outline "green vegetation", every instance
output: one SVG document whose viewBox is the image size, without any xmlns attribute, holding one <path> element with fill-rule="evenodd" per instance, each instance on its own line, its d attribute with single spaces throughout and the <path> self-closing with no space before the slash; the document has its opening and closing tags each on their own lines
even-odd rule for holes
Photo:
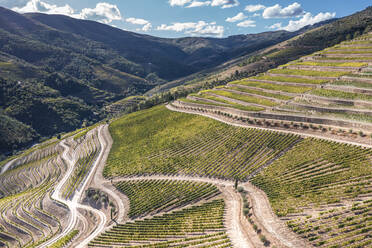
<svg viewBox="0 0 372 248">
<path fill-rule="evenodd" d="M 51 244 L 50 248 L 61 248 L 65 247 L 78 235 L 79 231 L 77 230 L 73 230 L 67 235 L 62 238 L 52 245 Z"/>
<path fill-rule="evenodd" d="M 218 195 L 220 192 L 216 187 L 208 183 L 190 182 L 185 181 L 163 180 L 142 180 L 138 181 L 123 181 L 116 184 L 115 186 L 129 198 L 130 202 L 130 209 L 129 216 L 131 218 L 145 215 L 156 212 L 164 211 L 186 205 L 190 203 L 195 202 Z"/>
<path fill-rule="evenodd" d="M 276 74 L 293 75 L 315 77 L 339 77 L 348 74 L 348 72 L 342 72 L 324 71 L 320 71 L 306 70 L 286 69 L 273 69 L 268 72 L 270 73 Z"/>
<path fill-rule="evenodd" d="M 248 106 L 242 105 L 214 96 L 203 93 L 198 93 L 200 94 L 195 94 L 196 97 L 212 100 L 218 102 L 229 104 L 231 106 L 227 106 L 222 105 L 220 106 L 228 107 L 232 107 L 240 110 L 247 111 L 262 111 L 265 109 L 262 107 L 252 106 Z M 218 104 L 214 104 L 212 105 L 219 106 Z M 202 103 L 203 105 L 204 103 L 204 102 Z M 198 102 L 200 103 L 202 102 Z"/>
<path fill-rule="evenodd" d="M 229 105 L 214 103 L 206 101 L 202 100 L 204 99 L 198 100 L 194 100 L 186 98 L 182 98 L 177 100 L 188 103 L 202 104 L 207 105 L 217 106 L 226 107 L 231 107 L 231 105 L 229 106 Z M 189 95 L 193 95 L 197 96 L 196 94 L 191 94 Z M 200 98 L 202 98 L 201 95 Z"/>
<path fill-rule="evenodd" d="M 335 51 L 331 50 L 333 51 L 326 51 L 322 53 L 325 54 L 368 54 L 372 53 L 372 50 L 367 51 L 363 50 L 343 50 Z"/>
<path fill-rule="evenodd" d="M 371 50 L 372 48 L 372 46 L 357 46 L 349 47 L 341 46 L 338 46 L 330 48 L 332 50 L 361 50 L 366 49 Z"/>
<path fill-rule="evenodd" d="M 6 115 L 2 115 L 0 111 L 0 154 L 4 153 L 10 149 L 8 148 L 16 149 L 25 145 L 29 145 L 38 138 L 38 134 L 29 126 L 17 120 Z M 0 161 L 5 158 L 0 155 Z"/>
<path fill-rule="evenodd" d="M 353 100 L 361 100 L 372 101 L 372 96 L 370 95 L 359 93 L 346 92 L 342 91 L 325 89 L 313 89 L 315 90 L 311 91 L 311 94 L 320 96 L 324 97 L 339 98 Z"/>
<path fill-rule="evenodd" d="M 96 125 L 92 125 L 90 126 L 85 128 L 79 132 L 77 134 L 73 136 L 74 140 L 77 140 L 81 138 L 82 137 L 86 136 L 87 133 L 95 128 L 101 124 L 99 123 L 94 124 Z"/>
<path fill-rule="evenodd" d="M 266 83 L 255 81 L 249 81 L 241 80 L 239 81 L 235 81 L 228 83 L 231 84 L 236 84 L 238 88 L 239 86 L 237 85 L 241 85 L 259 88 L 271 90 L 281 91 L 291 93 L 295 93 L 299 94 L 304 93 L 311 90 L 313 88 L 307 87 L 296 86 L 282 85 Z"/>
<path fill-rule="evenodd" d="M 257 104 L 265 106 L 272 107 L 277 105 L 277 103 L 273 101 L 257 97 L 250 96 L 246 95 L 243 95 L 226 91 L 220 90 L 212 90 L 210 91 L 206 91 L 217 95 L 222 96 L 237 100 L 249 103 Z"/>
<path fill-rule="evenodd" d="M 3 134 L 2 136 L 8 141 L 2 148 L 7 151 L 22 148 L 34 141 L 40 141 L 41 138 L 51 137 L 57 133 L 66 132 L 81 127 L 84 121 L 89 125 L 101 118 L 101 112 L 97 106 L 90 106 L 74 97 L 64 97 L 60 92 L 53 89 L 38 82 L 22 82 L 22 83 L 7 81 L 0 78 L 0 114 L 2 117 L 0 123 L 0 129 Z"/>
<path fill-rule="evenodd" d="M 372 240 L 368 238 L 372 232 L 372 220 L 371 216 L 372 212 L 372 207 L 371 200 L 357 203 L 352 206 L 342 209 L 343 208 L 338 208 L 322 212 L 320 216 L 304 219 L 303 218 L 289 221 L 287 223 L 292 230 L 303 238 L 308 239 L 311 244 L 317 247 L 332 247 L 336 248 L 349 247 L 370 247 Z"/>
<path fill-rule="evenodd" d="M 188 240 L 191 234 L 197 240 L 202 239 L 201 244 L 209 242 L 205 240 L 207 234 L 211 238 L 216 236 L 218 243 L 211 246 L 226 245 L 230 246 L 230 242 L 226 236 L 221 236 L 224 231 L 223 217 L 224 211 L 224 204 L 223 200 L 215 200 L 199 206 L 195 206 L 170 213 L 138 221 L 117 225 L 110 230 L 102 234 L 91 242 L 88 246 L 127 246 L 134 241 L 142 241 L 144 244 L 153 245 L 163 240 L 161 244 L 171 244 L 164 241 L 173 241 L 175 236 L 177 238 L 176 243 L 183 242 L 192 241 L 193 239 Z M 214 239 L 209 240 L 214 241 Z"/>
<path fill-rule="evenodd" d="M 264 92 L 264 91 L 250 89 L 237 87 L 231 87 L 227 88 L 230 89 L 243 92 L 250 93 L 252 94 L 264 96 L 274 98 L 281 100 L 288 100 L 292 99 L 292 97 L 285 95 L 284 95 L 273 93 Z"/>
<path fill-rule="evenodd" d="M 260 75 L 259 76 L 253 77 L 250 78 L 252 79 L 261 80 L 265 80 L 281 82 L 297 83 L 308 84 L 322 84 L 327 82 L 330 80 L 316 79 L 298 78 L 294 77 L 278 76 Z"/>
<path fill-rule="evenodd" d="M 322 66 L 339 67 L 361 67 L 369 65 L 367 64 L 369 63 L 359 62 L 317 62 L 309 61 L 306 61 L 302 62 L 297 62 L 292 65 L 296 65 L 313 66 Z"/>
<path fill-rule="evenodd" d="M 252 180 L 253 183 L 265 191 L 269 198 L 275 212 L 280 216 L 295 212 L 301 212 L 301 208 L 306 206 L 332 203 L 336 203 L 343 199 L 354 198 L 361 194 L 370 193 L 372 167 L 365 165 L 369 165 L 372 157 L 372 150 L 334 142 L 311 139 L 305 139 L 263 171 Z"/>
<path fill-rule="evenodd" d="M 284 107 L 285 109 L 302 111 L 303 113 L 308 115 L 309 114 L 313 115 L 314 114 L 317 116 L 323 116 L 328 118 L 331 117 L 338 119 L 351 120 L 361 122 L 368 122 L 372 123 L 372 116 L 364 113 L 350 113 L 344 112 L 344 113 L 337 111 L 333 111 L 330 109 L 327 111 L 318 111 L 311 109 L 310 111 L 307 107 L 289 105 L 285 105 Z M 345 107 L 351 107 L 346 105 Z M 304 103 L 307 104 L 306 100 Z"/>
<path fill-rule="evenodd" d="M 214 120 L 196 115 L 192 115 L 169 111 L 163 105 L 151 109 L 131 114 L 115 121 L 110 126 L 110 132 L 114 141 L 103 175 L 107 177 L 116 176 L 124 176 L 150 174 L 179 174 L 209 176 L 230 179 L 244 179 L 251 173 L 281 152 L 292 145 L 300 139 L 298 136 L 267 131 L 241 128 L 230 126 Z"/>
<path fill-rule="evenodd" d="M 368 62 L 372 61 L 372 57 L 317 57 L 316 59 L 321 61 L 322 60 L 329 60 L 336 61 L 341 60 L 354 61 L 352 60 L 357 61 L 368 61 Z"/>
<path fill-rule="evenodd" d="M 342 42 L 341 45 L 367 45 L 372 44 L 372 42 L 367 40 L 366 41 L 360 40 L 353 40 L 355 41 L 350 41 Z"/>
<path fill-rule="evenodd" d="M 333 85 L 350 86 L 356 87 L 359 88 L 370 88 L 368 89 L 372 88 L 372 84 L 366 82 L 350 81 L 336 81 L 332 83 Z"/>
</svg>

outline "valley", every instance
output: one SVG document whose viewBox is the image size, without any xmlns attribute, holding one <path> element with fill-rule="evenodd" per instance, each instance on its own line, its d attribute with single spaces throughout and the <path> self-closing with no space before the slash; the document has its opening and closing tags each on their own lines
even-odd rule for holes
<svg viewBox="0 0 372 248">
<path fill-rule="evenodd" d="M 182 247 L 205 248 L 311 248 L 363 248 L 372 246 L 372 56 L 371 6 L 364 11 L 343 19 L 330 21 L 295 33 L 281 31 L 229 37 L 224 39 L 194 37 L 174 39 L 160 38 L 118 30 L 108 25 L 59 15 L 33 14 L 19 14 L 0 7 L 0 33 L 6 34 L 9 44 L 20 46 L 20 40 L 29 39 L 39 56 L 0 51 L 1 113 L 0 132 L 4 151 L 13 150 L 0 164 L 0 247 L 55 248 Z M 58 72 L 52 72 L 49 54 L 58 53 L 61 59 Z M 35 70 L 35 81 L 21 77 L 28 70 Z M 87 68 L 76 71 L 70 67 L 83 62 Z M 71 52 L 76 60 L 63 61 L 64 55 Z M 196 43 L 203 47 L 200 51 L 190 44 Z M 85 51 L 79 50 L 84 42 L 88 44 Z M 348 37 L 338 30 L 348 29 Z M 205 70 L 211 70 L 202 77 L 197 76 Z M 225 78 L 216 80 L 222 74 L 231 74 Z M 47 37 L 53 40 L 46 49 Z M 70 44 L 60 45 L 62 40 L 68 40 Z M 220 71 L 222 63 L 230 64 Z M 35 139 L 40 143 L 30 146 Z M 316 44 L 305 46 L 311 40 Z M 151 62 L 150 69 L 144 65 Z M 296 51 L 283 57 L 289 51 Z"/>
</svg>

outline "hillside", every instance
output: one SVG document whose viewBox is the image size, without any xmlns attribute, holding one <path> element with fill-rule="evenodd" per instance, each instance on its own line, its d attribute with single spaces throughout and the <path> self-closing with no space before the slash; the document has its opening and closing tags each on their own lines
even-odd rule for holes
<svg viewBox="0 0 372 248">
<path fill-rule="evenodd" d="M 356 39 L 339 44 L 253 78 L 232 82 L 225 86 L 202 92 L 168 104 L 140 111 L 112 120 L 110 124 L 100 124 L 68 134 L 59 140 L 51 140 L 1 164 L 0 205 L 3 213 L 0 219 L 0 245 L 10 247 L 34 245 L 41 243 L 45 246 L 64 244 L 73 247 L 167 247 L 171 246 L 194 247 L 342 247 L 369 247 L 371 243 L 371 170 L 372 146 L 370 137 L 338 131 L 340 127 L 331 125 L 329 129 L 311 123 L 315 118 L 301 121 L 263 119 L 259 114 L 281 115 L 274 110 L 281 104 L 288 104 L 295 99 L 333 83 L 347 71 L 345 65 L 356 71 L 353 78 L 368 80 L 368 60 L 371 34 L 365 34 Z M 330 62 L 336 71 L 319 70 L 318 66 L 330 66 Z M 312 66 L 309 68 L 292 68 L 292 66 Z M 246 113 L 258 115 L 247 118 Z M 309 61 L 318 65 L 307 65 Z M 138 101 L 134 98 L 125 101 Z"/>
<path fill-rule="evenodd" d="M 235 75 L 238 70 L 240 78 L 264 72 L 279 65 L 295 60 L 301 57 L 337 44 L 343 41 L 351 39 L 371 29 L 371 23 L 372 7 L 369 7 L 364 10 L 342 18 L 330 20 L 305 27 L 298 31 L 299 35 L 288 40 L 260 50 L 248 55 L 238 57 L 228 61 L 217 67 L 205 70 L 177 80 L 172 81 L 166 84 L 158 86 L 148 92 L 148 94 L 153 94 L 166 91 L 171 88 L 182 85 L 181 88 L 185 85 L 189 87 L 194 87 L 198 85 L 218 81 L 222 81 L 231 80 L 232 75 Z"/>
<path fill-rule="evenodd" d="M 17 126 L 24 131 L 32 130 L 27 139 L 14 138 L 6 129 L 2 129 L 8 144 L 1 148 L 0 154 L 8 153 L 17 148 L 22 148 L 45 137 L 50 137 L 58 133 L 70 131 L 87 124 L 92 124 L 106 116 L 104 106 L 132 95 L 141 95 L 158 85 L 220 64 L 230 59 L 244 55 L 288 39 L 298 34 L 283 31 L 269 32 L 258 34 L 233 36 L 221 39 L 193 37 L 177 39 L 166 39 L 129 32 L 96 22 L 76 19 L 65 16 L 34 13 L 22 15 L 4 8 L 0 8 L 0 93 L 2 101 L 0 107 L 3 114 L 23 124 Z M 0 126 L 6 126 L 3 122 Z M 14 89 L 17 95 L 15 98 Z"/>
<path fill-rule="evenodd" d="M 186 99 L 173 103 L 174 107 L 203 113 L 221 118 L 230 118 L 256 125 L 274 129 L 287 129 L 297 132 L 322 133 L 326 136 L 334 136 L 338 138 L 358 141 L 371 144 L 370 135 L 372 131 L 372 127 L 370 115 L 371 99 L 370 95 L 372 43 L 371 34 L 367 33 L 353 40 L 344 42 L 316 53 L 301 58 L 259 75 L 228 83 L 227 85 L 189 95 Z"/>
</svg>

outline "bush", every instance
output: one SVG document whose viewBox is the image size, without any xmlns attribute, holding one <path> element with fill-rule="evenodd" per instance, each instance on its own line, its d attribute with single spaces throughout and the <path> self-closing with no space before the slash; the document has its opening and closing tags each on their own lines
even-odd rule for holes
<svg viewBox="0 0 372 248">
<path fill-rule="evenodd" d="M 259 237 L 262 243 L 266 246 L 268 246 L 270 243 L 268 239 L 267 241 L 267 238 L 262 234 L 260 234 Z"/>
</svg>

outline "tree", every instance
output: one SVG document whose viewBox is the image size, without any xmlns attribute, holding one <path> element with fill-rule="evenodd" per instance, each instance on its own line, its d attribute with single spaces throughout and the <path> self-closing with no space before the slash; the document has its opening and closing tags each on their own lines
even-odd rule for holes
<svg viewBox="0 0 372 248">
<path fill-rule="evenodd" d="M 111 219 L 112 220 L 113 220 L 114 212 L 115 214 L 116 208 L 115 207 L 111 207 L 110 215 Z"/>
</svg>

